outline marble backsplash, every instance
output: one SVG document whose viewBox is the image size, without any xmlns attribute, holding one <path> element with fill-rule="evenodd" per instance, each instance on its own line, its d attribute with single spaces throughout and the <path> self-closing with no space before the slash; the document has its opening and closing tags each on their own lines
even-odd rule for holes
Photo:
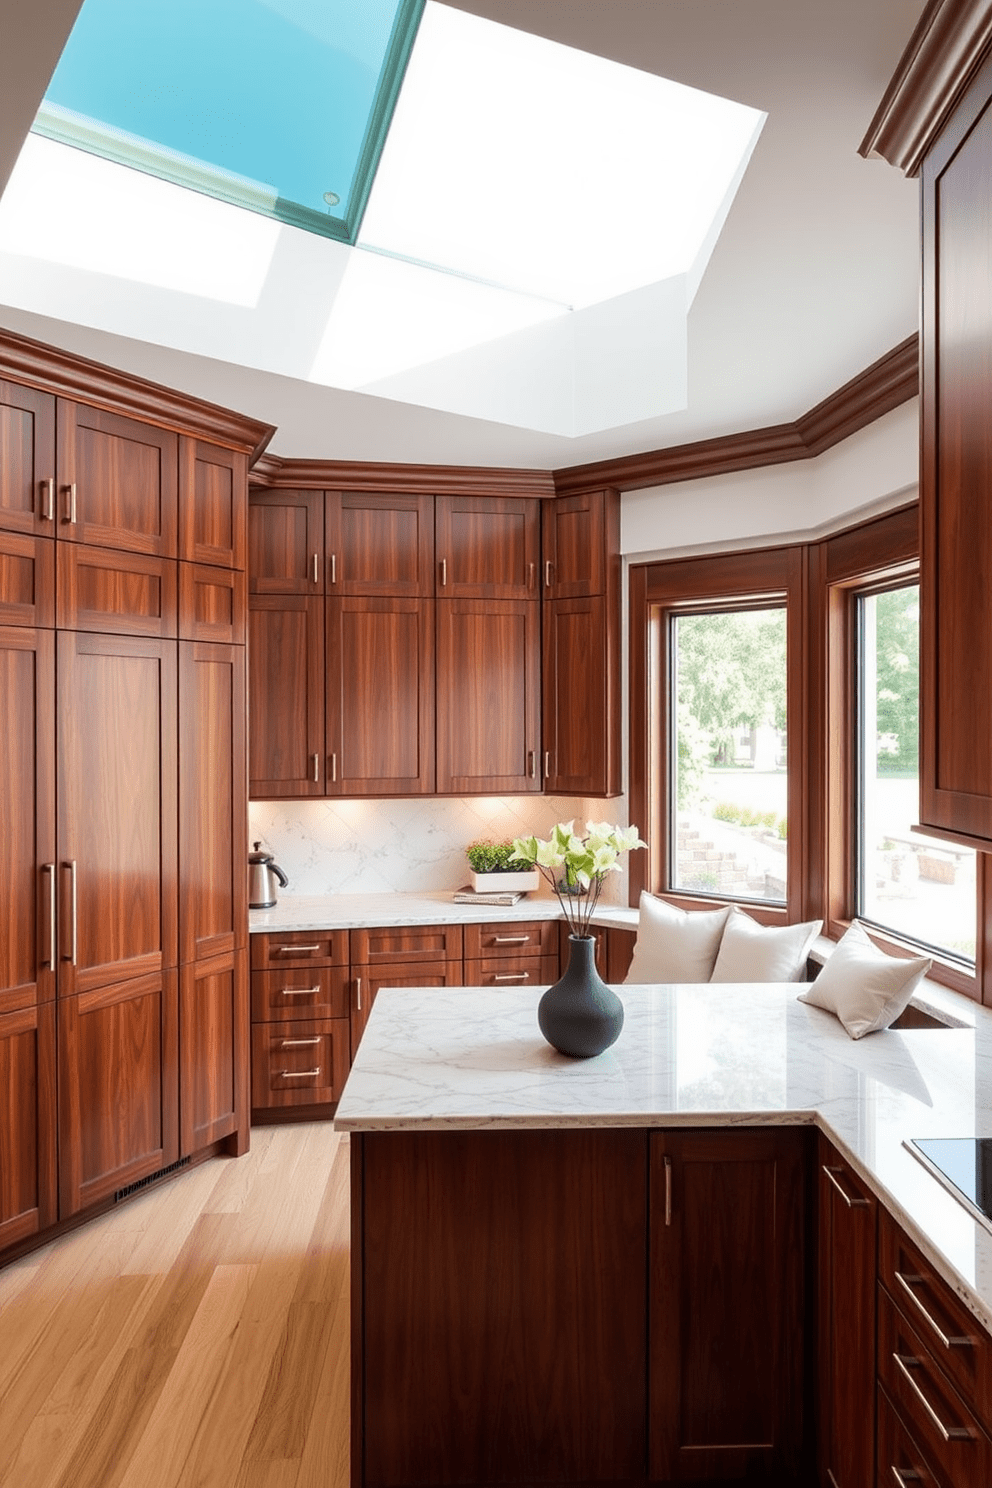
<svg viewBox="0 0 992 1488">
<path fill-rule="evenodd" d="M 464 854 L 467 845 L 478 838 L 507 839 L 526 834 L 547 835 L 554 822 L 573 819 L 580 828 L 589 819 L 627 824 L 626 799 L 608 800 L 525 796 L 504 798 L 452 798 L 440 797 L 364 800 L 254 801 L 249 804 L 250 841 L 261 840 L 291 881 L 281 895 L 453 891 L 467 882 L 469 869 Z M 627 904 L 627 878 L 625 857 L 622 872 L 607 875 L 601 902 Z"/>
</svg>

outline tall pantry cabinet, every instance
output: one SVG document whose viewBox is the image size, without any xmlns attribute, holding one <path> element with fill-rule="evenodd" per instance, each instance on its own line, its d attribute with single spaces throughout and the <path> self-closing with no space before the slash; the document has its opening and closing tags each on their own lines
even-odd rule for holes
<svg viewBox="0 0 992 1488">
<path fill-rule="evenodd" d="M 247 457 L 271 432 L 259 425 L 8 334 L 0 334 L 0 693 L 6 704 L 0 755 L 0 1085 L 0 1248 L 7 1249 L 222 1139 L 235 1151 L 247 1144 L 247 1002 L 245 620 Z"/>
</svg>

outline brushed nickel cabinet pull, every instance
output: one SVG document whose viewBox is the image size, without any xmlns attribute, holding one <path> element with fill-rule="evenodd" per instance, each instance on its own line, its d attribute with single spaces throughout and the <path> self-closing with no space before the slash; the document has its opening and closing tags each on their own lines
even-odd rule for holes
<svg viewBox="0 0 992 1488">
<path fill-rule="evenodd" d="M 77 891 L 77 864 L 75 859 L 62 865 L 70 874 L 70 950 L 68 955 L 63 955 L 63 959 L 68 961 L 73 966 L 77 965 L 78 944 L 77 910 L 78 906 Z"/>
<path fill-rule="evenodd" d="M 442 587 L 447 585 L 447 559 L 440 559 L 440 579 Z"/>
<path fill-rule="evenodd" d="M 42 864 L 42 872 L 48 875 L 49 879 L 49 950 L 48 959 L 41 964 L 46 965 L 55 971 L 57 964 L 56 919 L 56 871 L 54 863 Z"/>
<path fill-rule="evenodd" d="M 290 945 L 280 945 L 273 948 L 276 953 L 286 953 L 290 954 L 309 953 L 317 953 L 320 949 L 319 944 L 294 944 Z"/>
<path fill-rule="evenodd" d="M 954 1440 L 965 1440 L 973 1437 L 974 1433 L 970 1427 L 947 1427 L 938 1414 L 911 1373 L 911 1368 L 919 1366 L 920 1362 L 917 1358 L 910 1356 L 905 1357 L 893 1351 L 892 1358 L 943 1439 L 945 1443 Z"/>
<path fill-rule="evenodd" d="M 285 1039 L 281 1040 L 279 1047 L 285 1049 L 297 1047 L 307 1047 L 319 1045 L 320 1041 L 320 1036 L 314 1036 L 305 1038 Z"/>
<path fill-rule="evenodd" d="M 497 935 L 493 937 L 493 944 L 525 944 L 529 942 L 531 938 L 529 934 L 506 936 Z"/>
<path fill-rule="evenodd" d="M 331 779 L 332 783 L 336 783 L 337 779 L 337 766 L 336 753 L 331 753 Z"/>
<path fill-rule="evenodd" d="M 291 1079 L 302 1078 L 316 1078 L 320 1076 L 321 1072 L 321 1068 L 317 1067 L 309 1070 L 297 1071 L 291 1071 L 283 1070 L 275 1072 L 278 1077 Z"/>
<path fill-rule="evenodd" d="M 500 973 L 494 974 L 494 981 L 498 982 L 507 981 L 513 981 L 520 982 L 529 980 L 529 972 L 519 972 L 515 973 Z"/>
<path fill-rule="evenodd" d="M 528 774 L 531 779 L 536 778 L 536 752 L 532 750 L 528 752 Z"/>
<path fill-rule="evenodd" d="M 319 554 L 315 551 L 312 556 L 312 582 L 316 585 L 319 581 Z"/>
<path fill-rule="evenodd" d="M 75 524 L 77 520 L 77 487 L 75 481 L 63 488 L 67 498 L 66 511 L 64 519 L 68 524 Z"/>
<path fill-rule="evenodd" d="M 332 552 L 330 558 L 331 570 L 330 581 L 333 586 L 337 581 L 336 568 L 336 552 Z"/>
<path fill-rule="evenodd" d="M 835 1477 L 829 1466 L 826 1470 L 827 1477 L 832 1488 L 839 1488 Z"/>
<path fill-rule="evenodd" d="M 314 986 L 303 988 L 295 988 L 285 987 L 278 989 L 280 995 L 290 997 L 316 995 L 321 991 L 320 984 Z"/>
<path fill-rule="evenodd" d="M 535 562 L 529 562 L 528 567 L 528 588 L 531 589 L 534 587 L 536 572 Z"/>
<path fill-rule="evenodd" d="M 546 780 L 551 777 L 551 751 L 545 751 L 544 756 L 544 774 Z"/>
<path fill-rule="evenodd" d="M 315 753 L 312 756 L 312 761 L 313 773 L 312 778 L 314 783 L 319 783 L 319 754 Z"/>
<path fill-rule="evenodd" d="M 830 1182 L 844 1201 L 848 1208 L 869 1206 L 869 1201 L 862 1197 L 850 1197 L 840 1182 L 838 1176 L 844 1170 L 840 1168 L 833 1168 L 823 1165 L 822 1170 Z"/>
<path fill-rule="evenodd" d="M 551 560 L 545 560 L 545 587 L 549 588 L 552 587 L 552 578 L 553 566 Z"/>
<path fill-rule="evenodd" d="M 671 1160 L 667 1155 L 664 1159 L 665 1183 L 665 1226 L 670 1228 L 672 1220 L 672 1167 Z"/>
<path fill-rule="evenodd" d="M 41 482 L 42 492 L 42 504 L 41 517 L 45 520 L 54 520 L 55 508 L 55 482 L 53 477 Z"/>
<path fill-rule="evenodd" d="M 920 1283 L 924 1281 L 923 1277 L 915 1274 L 907 1276 L 897 1270 L 893 1273 L 896 1280 L 906 1294 L 913 1302 L 944 1348 L 961 1347 L 975 1347 L 975 1341 L 971 1336 L 948 1337 L 912 1289 L 911 1283 Z"/>
<path fill-rule="evenodd" d="M 899 1488 L 908 1488 L 909 1483 L 921 1481 L 921 1475 L 916 1471 L 912 1469 L 899 1469 L 893 1463 L 891 1466 L 891 1472 L 894 1479 Z"/>
<path fill-rule="evenodd" d="M 358 1011 L 362 1011 L 362 977 L 358 975 L 355 979 L 356 991 L 356 1006 Z"/>
</svg>

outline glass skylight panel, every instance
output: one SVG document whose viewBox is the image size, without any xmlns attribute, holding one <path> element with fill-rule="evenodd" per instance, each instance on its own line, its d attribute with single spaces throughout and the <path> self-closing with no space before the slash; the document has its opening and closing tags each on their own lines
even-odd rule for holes
<svg viewBox="0 0 992 1488">
<path fill-rule="evenodd" d="M 300 0 L 85 0 L 34 126 L 39 133 L 298 226 L 350 241 L 357 229 L 424 0 L 337 0 L 324 6 Z"/>
<path fill-rule="evenodd" d="M 514 290 L 582 307 L 679 274 L 692 274 L 698 258 L 713 247 L 712 227 L 724 216 L 765 117 L 755 109 L 431 2 L 427 4 L 362 225 L 359 242 Z"/>
</svg>

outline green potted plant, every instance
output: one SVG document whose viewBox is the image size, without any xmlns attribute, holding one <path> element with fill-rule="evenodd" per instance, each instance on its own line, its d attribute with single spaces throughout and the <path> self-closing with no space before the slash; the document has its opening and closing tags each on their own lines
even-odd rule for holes
<svg viewBox="0 0 992 1488">
<path fill-rule="evenodd" d="M 534 890 L 539 886 L 540 878 L 536 868 L 522 869 L 510 860 L 514 851 L 514 843 L 506 841 L 499 842 L 483 839 L 470 844 L 466 850 L 471 872 L 472 886 L 476 893 L 513 891 L 524 892 Z"/>
</svg>

